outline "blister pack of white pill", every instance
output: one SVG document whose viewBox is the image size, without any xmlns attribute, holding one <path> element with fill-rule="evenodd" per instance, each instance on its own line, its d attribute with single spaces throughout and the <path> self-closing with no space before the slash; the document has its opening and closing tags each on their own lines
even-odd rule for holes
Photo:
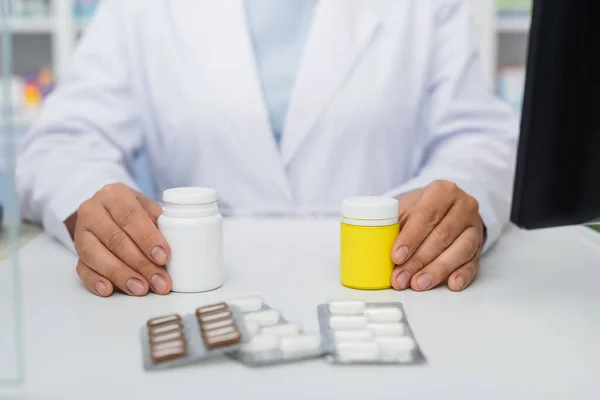
<svg viewBox="0 0 600 400">
<path fill-rule="evenodd" d="M 279 311 L 272 308 L 259 296 L 243 298 L 227 301 L 228 305 L 235 306 L 244 313 L 245 327 L 252 336 L 251 339 L 235 351 L 227 354 L 232 358 L 248 366 L 256 367 L 295 362 L 322 357 L 325 352 L 320 335 L 305 333 L 300 325 L 287 321 Z"/>
<path fill-rule="evenodd" d="M 408 322 L 402 304 L 397 302 L 381 303 L 369 303 L 357 300 L 335 300 L 318 306 L 318 316 L 321 334 L 327 352 L 326 361 L 336 364 L 417 364 L 425 362 L 425 358 L 418 345 Z"/>
<path fill-rule="evenodd" d="M 140 330 L 144 368 L 148 370 L 166 369 L 190 364 L 219 355 L 236 350 L 249 341 L 252 335 L 247 331 L 243 313 L 236 307 L 222 302 L 197 308 L 194 314 L 181 315 L 177 314 L 165 315 L 150 319 Z"/>
</svg>

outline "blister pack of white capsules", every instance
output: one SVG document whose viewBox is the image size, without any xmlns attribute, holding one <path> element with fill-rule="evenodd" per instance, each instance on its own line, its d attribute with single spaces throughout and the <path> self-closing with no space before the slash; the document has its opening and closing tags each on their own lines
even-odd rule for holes
<svg viewBox="0 0 600 400">
<path fill-rule="evenodd" d="M 318 318 L 323 342 L 327 352 L 326 361 L 336 364 L 417 364 L 425 362 L 425 358 L 418 345 L 408 322 L 402 304 L 397 302 L 375 303 L 369 303 L 357 300 L 335 300 L 318 306 Z"/>
<path fill-rule="evenodd" d="M 144 368 L 148 370 L 163 369 L 192 364 L 211 357 L 236 350 L 249 341 L 251 336 L 246 328 L 242 312 L 235 307 L 222 302 L 197 308 L 195 313 L 182 316 L 178 314 L 166 315 L 150 319 L 140 330 L 142 346 Z"/>
<path fill-rule="evenodd" d="M 278 310 L 273 309 L 258 296 L 244 298 L 227 301 L 230 306 L 235 306 L 243 312 L 247 331 L 252 335 L 251 339 L 235 351 L 227 354 L 232 358 L 248 366 L 256 367 L 295 362 L 322 357 L 325 351 L 319 334 L 305 333 L 300 325 L 287 321 Z"/>
</svg>

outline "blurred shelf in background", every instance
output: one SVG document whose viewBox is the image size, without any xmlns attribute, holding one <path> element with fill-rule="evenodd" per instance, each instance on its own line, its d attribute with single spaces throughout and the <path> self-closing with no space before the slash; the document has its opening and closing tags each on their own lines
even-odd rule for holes
<svg viewBox="0 0 600 400">
<path fill-rule="evenodd" d="M 35 35 L 45 35 L 47 39 L 37 38 L 29 40 L 15 40 L 15 57 L 16 73 L 22 73 L 18 69 L 28 68 L 27 73 L 49 66 L 59 80 L 68 66 L 72 54 L 82 33 L 87 26 L 101 0 L 13 0 L 13 15 L 9 24 L 15 36 Z M 477 26 L 480 51 L 488 85 L 494 88 L 498 68 L 506 63 L 504 53 L 511 54 L 521 53 L 524 45 L 518 41 L 526 41 L 530 23 L 531 0 L 470 0 L 473 7 L 474 21 Z M 510 34 L 519 38 L 506 40 L 501 37 Z M 29 69 L 29 63 L 34 66 Z M 29 52 L 34 54 L 24 54 Z M 524 59 L 524 54 L 520 57 Z"/>
<path fill-rule="evenodd" d="M 498 46 L 498 54 L 496 74 L 496 93 L 520 116 L 522 104 L 525 80 L 527 47 L 531 21 L 532 0 L 496 0 L 496 23 Z"/>
<path fill-rule="evenodd" d="M 11 17 L 8 21 L 8 26 L 13 34 L 53 34 L 54 22 L 52 18 L 48 17 Z"/>
<path fill-rule="evenodd" d="M 530 15 L 521 15 L 518 14 L 514 15 L 499 15 L 497 21 L 497 28 L 499 33 L 507 33 L 528 34 L 530 27 L 531 23 L 531 19 Z"/>
</svg>

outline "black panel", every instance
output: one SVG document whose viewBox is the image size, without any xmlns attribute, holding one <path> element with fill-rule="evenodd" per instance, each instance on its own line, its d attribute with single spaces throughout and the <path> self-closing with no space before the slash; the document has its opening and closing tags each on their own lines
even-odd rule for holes
<svg viewBox="0 0 600 400">
<path fill-rule="evenodd" d="M 600 218 L 600 0 L 534 0 L 533 19 L 530 37 L 526 83 L 511 221 L 520 226 L 529 229 L 586 223 Z"/>
</svg>

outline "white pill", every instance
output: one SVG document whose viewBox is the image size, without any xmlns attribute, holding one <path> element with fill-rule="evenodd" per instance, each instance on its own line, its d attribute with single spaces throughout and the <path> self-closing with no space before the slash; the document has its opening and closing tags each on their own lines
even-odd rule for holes
<svg viewBox="0 0 600 400">
<path fill-rule="evenodd" d="M 338 301 L 332 301 L 328 302 L 328 308 L 331 314 L 336 315 L 358 315 L 362 314 L 366 307 L 366 303 L 364 301 L 346 300 L 342 300 Z"/>
<path fill-rule="evenodd" d="M 259 324 L 255 321 L 245 321 L 245 326 L 247 333 L 251 336 L 257 335 L 260 330 L 261 329 Z"/>
<path fill-rule="evenodd" d="M 376 338 L 376 342 L 380 349 L 383 354 L 391 354 L 408 353 L 412 351 L 416 348 L 416 343 L 411 337 L 405 336 L 403 337 L 382 337 Z"/>
<path fill-rule="evenodd" d="M 340 342 L 336 344 L 336 350 L 338 358 L 341 362 L 364 362 L 377 361 L 379 358 L 379 346 L 374 342 Z"/>
<path fill-rule="evenodd" d="M 402 323 L 369 323 L 367 326 L 370 331 L 376 336 L 388 337 L 389 336 L 400 336 L 404 335 L 406 331 L 406 326 Z"/>
<path fill-rule="evenodd" d="M 364 312 L 364 314 L 370 322 L 381 322 L 379 323 L 388 322 L 400 322 L 403 318 L 403 313 L 399 308 L 395 307 L 375 307 L 373 308 L 367 308 Z"/>
<path fill-rule="evenodd" d="M 229 305 L 238 307 L 243 313 L 253 312 L 260 311 L 265 301 L 259 296 L 253 296 L 251 297 L 242 298 L 226 301 Z"/>
<path fill-rule="evenodd" d="M 280 315 L 278 311 L 270 309 L 272 310 L 269 310 L 254 312 L 246 314 L 244 317 L 246 321 L 253 321 L 257 323 L 262 327 L 276 325 L 280 319 Z"/>
<path fill-rule="evenodd" d="M 331 316 L 329 322 L 330 328 L 334 330 L 352 330 L 363 329 L 367 327 L 367 321 L 366 317 L 362 316 Z"/>
<path fill-rule="evenodd" d="M 334 332 L 334 340 L 337 342 L 351 341 L 349 342 L 371 341 L 373 337 L 372 331 L 366 330 L 341 330 Z"/>
<path fill-rule="evenodd" d="M 297 336 L 281 338 L 280 347 L 283 357 L 287 359 L 301 357 L 306 357 L 319 354 L 321 350 L 321 339 L 319 335 L 301 335 Z"/>
<path fill-rule="evenodd" d="M 243 352 L 254 354 L 269 351 L 277 350 L 279 346 L 279 338 L 274 335 L 264 335 L 260 334 L 253 337 L 249 342 L 245 343 L 240 347 Z"/>
<path fill-rule="evenodd" d="M 291 336 L 295 336 L 300 334 L 300 329 L 298 325 L 294 324 L 278 324 L 280 325 L 271 326 L 263 328 L 262 333 L 265 334 L 270 334 L 275 335 L 281 337 Z"/>
</svg>

